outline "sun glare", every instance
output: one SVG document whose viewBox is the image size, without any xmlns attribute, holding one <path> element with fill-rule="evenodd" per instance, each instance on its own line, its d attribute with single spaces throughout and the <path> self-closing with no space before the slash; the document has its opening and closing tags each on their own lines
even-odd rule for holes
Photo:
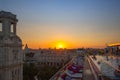
<svg viewBox="0 0 120 80">
<path fill-rule="evenodd" d="M 65 44 L 62 42 L 58 42 L 56 46 L 57 49 L 61 49 L 65 48 Z"/>
<path fill-rule="evenodd" d="M 61 44 L 57 46 L 60 48 L 63 48 L 63 45 Z"/>
</svg>

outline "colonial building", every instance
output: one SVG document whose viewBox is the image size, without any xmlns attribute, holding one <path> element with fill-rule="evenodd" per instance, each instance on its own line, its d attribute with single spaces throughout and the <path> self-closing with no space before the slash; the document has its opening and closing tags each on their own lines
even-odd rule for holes
<svg viewBox="0 0 120 80">
<path fill-rule="evenodd" d="M 49 65 L 50 66 L 58 66 L 63 65 L 73 57 L 73 56 L 76 52 L 76 50 L 74 50 L 74 52 L 70 50 L 64 49 L 32 49 L 28 48 L 28 47 L 26 44 L 24 51 L 23 50 L 24 56 L 24 61 L 27 63 L 34 63 L 39 66 Z"/>
<path fill-rule="evenodd" d="M 0 30 L 1 28 L 0 33 L 0 80 L 21 80 L 23 79 L 22 72 L 23 72 L 22 68 L 23 64 L 22 66 L 22 59 L 23 61 L 22 56 L 23 58 L 22 53 L 22 43 L 21 39 L 17 36 L 16 31 L 16 25 L 18 21 L 16 17 L 17 16 L 9 12 L 1 11 L 0 12 L 0 24 L 1 24 L 0 28 L 1 26 Z"/>
</svg>

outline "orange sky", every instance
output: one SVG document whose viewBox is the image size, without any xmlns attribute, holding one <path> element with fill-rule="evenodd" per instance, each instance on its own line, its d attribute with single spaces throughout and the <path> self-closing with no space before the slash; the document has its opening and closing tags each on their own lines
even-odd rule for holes
<svg viewBox="0 0 120 80">
<path fill-rule="evenodd" d="M 107 44 L 120 42 L 120 0 L 96 0 L 98 1 L 82 0 L 36 0 L 38 1 L 30 0 L 32 1 L 21 0 L 17 1 L 13 0 L 3 0 L 0 4 L 0 10 L 4 10 L 10 12 L 17 15 L 18 20 L 17 29 L 17 34 L 21 37 L 24 46 L 27 43 L 29 47 L 34 48 L 54 48 L 60 40 L 61 41 L 63 42 L 66 48 L 77 48 L 81 47 L 104 48 Z M 6 5 L 7 2 L 7 7 Z"/>
<path fill-rule="evenodd" d="M 73 39 L 71 40 L 72 39 L 68 40 L 70 39 L 66 40 L 62 39 L 61 41 L 61 39 L 57 40 L 48 40 L 42 41 L 36 40 L 30 39 L 32 40 L 27 40 L 25 41 L 23 37 L 23 43 L 25 46 L 26 42 L 30 48 L 56 48 L 54 47 L 59 48 L 57 47 L 59 43 L 63 43 L 61 44 L 65 47 L 63 48 L 80 48 L 81 47 L 88 48 L 92 47 L 93 48 L 103 48 L 107 45 L 103 43 L 105 42 L 97 42 L 89 40 L 83 39 L 82 41 L 82 39 L 79 41 L 74 39 L 73 41 Z"/>
</svg>

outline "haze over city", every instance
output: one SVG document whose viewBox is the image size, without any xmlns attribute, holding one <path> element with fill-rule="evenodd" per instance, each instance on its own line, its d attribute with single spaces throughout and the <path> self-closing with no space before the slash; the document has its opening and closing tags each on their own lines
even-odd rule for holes
<svg viewBox="0 0 120 80">
<path fill-rule="evenodd" d="M 18 35 L 22 38 L 24 46 L 26 43 L 32 48 L 55 48 L 53 47 L 62 48 L 77 48 L 82 47 L 89 48 L 87 47 L 98 48 L 103 48 L 107 45 L 106 44 L 119 42 L 120 40 L 120 31 L 120 1 L 118 0 L 68 0 L 28 0 L 18 0 L 20 1 L 14 0 L 0 0 L 0 10 L 3 10 L 12 12 L 16 14 L 17 14 L 17 18 L 19 18 L 19 22 L 17 25 Z"/>
</svg>

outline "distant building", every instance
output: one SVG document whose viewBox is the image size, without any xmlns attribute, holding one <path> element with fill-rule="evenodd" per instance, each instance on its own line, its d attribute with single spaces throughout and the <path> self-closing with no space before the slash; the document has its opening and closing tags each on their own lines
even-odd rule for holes
<svg viewBox="0 0 120 80">
<path fill-rule="evenodd" d="M 22 66 L 23 68 L 22 61 L 22 42 L 20 38 L 16 35 L 16 25 L 18 21 L 16 18 L 16 15 L 13 14 L 9 12 L 1 11 L 0 12 L 0 22 L 2 25 L 2 27 L 0 31 L 0 80 L 22 80 L 23 78 L 22 71 L 23 73 Z"/>
<path fill-rule="evenodd" d="M 92 73 L 93 71 L 95 73 L 94 76 L 95 78 L 99 78 L 101 80 L 120 80 L 120 43 L 114 43 L 116 44 L 111 44 L 107 45 L 107 47 L 105 49 L 105 54 L 103 55 L 92 55 L 87 57 L 87 59 L 91 67 L 90 66 L 91 71 L 93 69 Z"/>
<path fill-rule="evenodd" d="M 76 54 L 73 58 L 72 56 L 72 59 L 65 65 L 59 70 L 58 69 L 57 73 L 54 73 L 56 74 L 52 76 L 49 80 L 83 80 L 83 74 L 84 66 L 83 68 L 84 64 L 84 59 L 85 49 L 81 48 L 80 48 L 76 50 L 77 53 Z"/>
<path fill-rule="evenodd" d="M 109 55 L 120 56 L 120 43 L 116 43 L 112 44 L 109 44 L 106 49 L 107 53 L 109 53 Z"/>
<path fill-rule="evenodd" d="M 34 63 L 39 66 L 47 65 L 52 66 L 58 66 L 63 65 L 74 56 L 71 55 L 73 55 L 77 52 L 73 52 L 69 50 L 65 49 L 32 49 L 28 48 L 28 47 L 26 44 L 24 51 L 23 50 L 24 54 L 24 59 L 26 63 Z"/>
</svg>

